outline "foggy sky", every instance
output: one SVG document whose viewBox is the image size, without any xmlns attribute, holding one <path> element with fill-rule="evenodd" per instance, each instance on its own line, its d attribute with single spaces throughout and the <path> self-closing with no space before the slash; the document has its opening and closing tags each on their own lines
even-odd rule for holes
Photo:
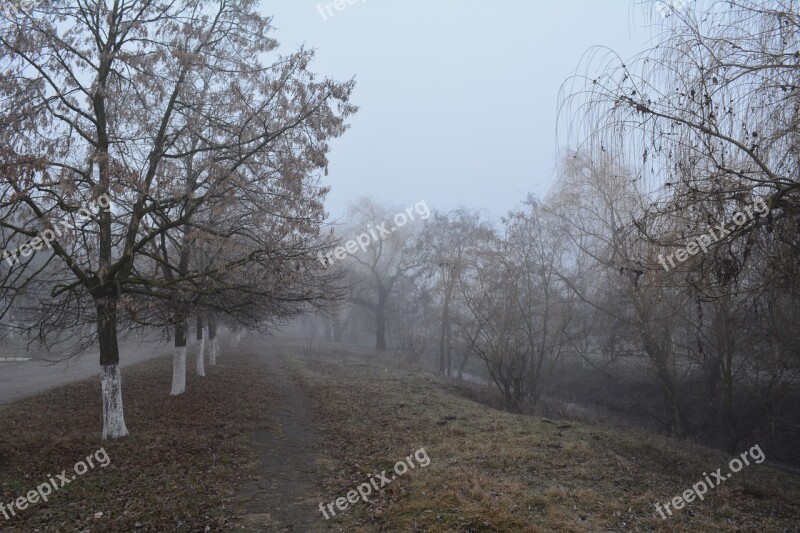
<svg viewBox="0 0 800 533">
<path fill-rule="evenodd" d="M 650 8 L 624 0 L 481 0 L 358 0 L 324 19 L 316 8 L 331 3 L 311 0 L 261 1 L 262 13 L 271 15 L 284 53 L 302 44 L 318 51 L 311 71 L 343 80 L 354 76 L 357 82 L 352 101 L 361 109 L 351 120 L 351 129 L 332 145 L 330 173 L 324 182 L 333 186 L 326 205 L 333 218 L 343 217 L 347 204 L 363 195 L 391 204 L 409 205 L 424 199 L 431 208 L 447 210 L 460 205 L 485 208 L 493 215 L 502 215 L 531 192 L 543 196 L 552 180 L 557 153 L 556 128 L 559 86 L 577 68 L 585 51 L 593 45 L 606 45 L 628 58 L 643 48 L 649 31 L 635 28 L 644 21 L 643 11 Z"/>
</svg>

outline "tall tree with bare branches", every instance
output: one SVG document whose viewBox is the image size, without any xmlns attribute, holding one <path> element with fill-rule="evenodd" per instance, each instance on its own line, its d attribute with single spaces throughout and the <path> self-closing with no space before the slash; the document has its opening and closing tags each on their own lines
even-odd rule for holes
<svg viewBox="0 0 800 533">
<path fill-rule="evenodd" d="M 327 141 L 345 131 L 344 119 L 356 109 L 347 103 L 353 84 L 318 79 L 307 69 L 313 53 L 305 50 L 277 57 L 269 19 L 257 13 L 255 0 L 207 2 L 199 0 L 167 3 L 148 0 L 81 1 L 40 3 L 30 12 L 16 12 L 0 20 L 2 154 L 0 166 L 5 178 L 0 197 L 5 244 L 31 239 L 63 217 L 71 217 L 81 205 L 106 194 L 113 204 L 66 236 L 53 239 L 50 251 L 23 258 L 10 269 L 2 301 L 11 303 L 16 293 L 37 294 L 36 335 L 46 344 L 56 331 L 81 331 L 82 338 L 99 340 L 103 391 L 104 439 L 127 436 L 122 407 L 118 343 L 122 295 L 147 295 L 162 283 L 153 281 L 154 258 L 139 263 L 151 245 L 189 222 L 215 196 L 225 196 L 249 214 L 248 221 L 264 222 L 278 197 L 291 215 L 291 235 L 316 234 L 323 211 L 320 201 L 326 191 L 307 182 L 307 177 L 326 167 Z M 268 258 L 275 240 L 228 226 L 250 244 L 245 257 L 231 254 L 214 266 L 218 275 L 229 267 Z M 176 167 L 194 153 L 206 172 L 199 173 L 194 197 L 190 197 Z M 284 273 L 299 267 L 283 259 Z M 59 320 L 68 308 L 76 309 L 69 320 Z M 188 273 L 189 278 L 212 273 Z M 185 275 L 173 283 L 186 284 Z"/>
</svg>

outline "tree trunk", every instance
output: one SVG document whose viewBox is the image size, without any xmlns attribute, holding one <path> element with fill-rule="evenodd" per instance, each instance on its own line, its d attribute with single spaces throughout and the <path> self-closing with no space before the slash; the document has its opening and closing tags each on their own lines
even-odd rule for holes
<svg viewBox="0 0 800 533">
<path fill-rule="evenodd" d="M 209 362 L 210 366 L 216 366 L 216 359 L 219 352 L 219 347 L 216 334 L 217 333 L 216 324 L 214 320 L 209 320 L 208 323 L 209 347 Z"/>
<path fill-rule="evenodd" d="M 98 335 L 100 348 L 101 384 L 103 403 L 103 425 L 102 440 L 126 437 L 129 433 L 125 425 L 121 387 L 121 377 L 119 367 L 119 352 L 116 328 L 117 299 L 111 295 L 98 299 L 96 304 L 98 325 Z"/>
<path fill-rule="evenodd" d="M 175 335 L 173 365 L 173 375 L 171 395 L 175 396 L 181 394 L 185 391 L 186 375 L 187 334 L 187 329 L 186 321 L 182 319 L 175 327 Z"/>
<path fill-rule="evenodd" d="M 385 353 L 387 348 L 386 341 L 386 321 L 385 310 L 388 297 L 388 290 L 381 286 L 378 291 L 378 295 L 377 302 L 373 309 L 375 314 L 376 326 L 376 355 L 380 353 Z"/>
<path fill-rule="evenodd" d="M 444 374 L 446 367 L 445 361 L 446 331 L 447 320 L 446 315 L 447 313 L 446 308 L 447 304 L 445 301 L 445 308 L 442 320 L 439 343 L 438 358 L 438 365 L 440 374 Z"/>
<path fill-rule="evenodd" d="M 452 377 L 452 353 L 450 336 L 449 323 L 448 323 L 446 331 L 446 345 L 445 347 L 447 374 L 448 377 Z M 449 322 L 449 315 L 448 320 Z"/>
<path fill-rule="evenodd" d="M 386 352 L 386 331 L 385 314 L 384 303 L 382 302 L 378 304 L 376 315 L 376 352 Z"/>
<path fill-rule="evenodd" d="M 464 354 L 458 369 L 457 378 L 459 381 L 463 379 L 463 372 L 469 358 L 469 353 L 468 351 L 464 353 Z"/>
<path fill-rule="evenodd" d="M 672 348 L 672 337 L 668 326 L 662 327 L 659 336 L 660 340 L 657 340 L 656 335 L 651 329 L 649 315 L 637 310 L 640 317 L 639 331 L 642 341 L 643 349 L 648 356 L 656 372 L 656 375 L 661 386 L 664 400 L 664 407 L 667 418 L 672 420 L 670 429 L 678 438 L 686 437 L 689 426 L 681 408 L 678 396 L 679 391 L 669 367 L 670 356 Z"/>
<path fill-rule="evenodd" d="M 334 320 L 333 327 L 333 341 L 336 343 L 341 343 L 342 341 L 344 331 L 346 326 L 342 324 L 338 317 Z"/>
<path fill-rule="evenodd" d="M 443 273 L 443 281 L 445 281 L 445 285 L 442 320 L 440 336 L 439 355 L 439 370 L 441 374 L 451 375 L 451 367 L 449 350 L 450 338 L 449 332 L 450 326 L 449 309 L 452 290 L 451 283 L 447 280 L 446 269 Z"/>
<path fill-rule="evenodd" d="M 239 347 L 241 340 L 242 336 L 241 331 L 238 327 L 234 335 L 234 347 Z"/>
<path fill-rule="evenodd" d="M 196 361 L 196 365 L 197 375 L 201 377 L 205 377 L 205 367 L 204 363 L 205 351 L 205 347 L 204 328 L 202 318 L 198 317 L 197 319 L 196 336 L 198 343 L 198 349 Z"/>
</svg>

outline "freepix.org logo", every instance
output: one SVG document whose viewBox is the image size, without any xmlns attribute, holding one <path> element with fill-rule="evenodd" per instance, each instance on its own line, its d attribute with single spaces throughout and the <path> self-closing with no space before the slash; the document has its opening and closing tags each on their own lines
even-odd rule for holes
<svg viewBox="0 0 800 533">
<path fill-rule="evenodd" d="M 689 257 L 693 256 L 699 252 L 706 253 L 713 244 L 724 239 L 749 222 L 769 213 L 769 205 L 762 199 L 758 199 L 754 205 L 745 207 L 744 212 L 740 211 L 733 215 L 733 225 L 726 225 L 724 222 L 715 227 L 709 229 L 708 233 L 699 236 L 690 242 L 684 247 L 669 255 L 665 259 L 663 254 L 659 254 L 659 262 L 663 267 L 666 272 L 677 266 L 673 258 L 677 259 L 678 264 L 685 262 Z M 666 265 L 668 260 L 670 266 Z"/>
<path fill-rule="evenodd" d="M 325 4 L 319 3 L 317 5 L 316 10 L 320 15 L 324 21 L 335 16 L 334 10 L 337 12 L 342 12 L 348 6 L 360 2 L 365 4 L 366 0 L 337 0 Z"/>
<path fill-rule="evenodd" d="M 45 229 L 28 242 L 24 243 L 19 248 L 3 250 L 2 258 L 11 267 L 20 262 L 20 255 L 24 258 L 29 256 L 35 252 L 43 249 L 51 249 L 54 241 L 63 236 L 67 230 L 77 230 L 76 223 L 79 225 L 87 222 L 94 218 L 100 211 L 109 212 L 111 204 L 110 198 L 104 193 L 94 201 L 78 209 L 74 216 L 66 216 L 50 227 Z"/>
<path fill-rule="evenodd" d="M 322 252 L 318 252 L 317 259 L 326 269 L 330 266 L 334 264 L 334 256 L 338 260 L 344 259 L 349 255 L 355 254 L 360 248 L 363 253 L 371 243 L 380 241 L 390 236 L 394 231 L 415 220 L 415 213 L 419 216 L 421 220 L 425 220 L 430 217 L 431 213 L 424 199 L 413 206 L 407 208 L 404 212 L 399 212 L 393 218 L 395 226 L 387 228 L 388 220 L 374 226 L 370 224 L 366 232 L 362 233 L 353 239 L 348 240 L 344 245 L 337 247 L 323 256 Z"/>
</svg>

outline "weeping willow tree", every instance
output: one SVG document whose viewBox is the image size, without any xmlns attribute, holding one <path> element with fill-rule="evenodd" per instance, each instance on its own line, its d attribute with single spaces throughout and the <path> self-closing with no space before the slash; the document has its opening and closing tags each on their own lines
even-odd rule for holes
<svg viewBox="0 0 800 533">
<path fill-rule="evenodd" d="M 776 0 L 753 2 L 703 0 L 677 3 L 646 2 L 641 5 L 653 20 L 654 46 L 627 60 L 606 49 L 594 48 L 586 56 L 583 68 L 563 85 L 561 115 L 569 124 L 569 138 L 598 165 L 610 160 L 631 170 L 636 188 L 649 199 L 646 211 L 626 222 L 653 251 L 653 257 L 643 261 L 643 272 L 660 270 L 656 255 L 678 253 L 690 257 L 667 274 L 662 271 L 658 282 L 678 291 L 692 303 L 680 313 L 684 331 L 669 347 L 700 367 L 706 379 L 710 418 L 718 418 L 727 448 L 733 448 L 754 429 L 735 413 L 736 397 L 747 397 L 764 415 L 774 407 L 779 389 L 797 380 L 797 336 L 777 333 L 769 324 L 778 308 L 785 310 L 798 306 L 797 278 L 800 271 L 798 207 L 800 202 L 800 3 L 794 0 Z M 711 235 L 709 246 L 686 248 Z M 777 288 L 789 294 L 776 299 Z M 763 418 L 750 412 L 751 421 Z"/>
<path fill-rule="evenodd" d="M 641 171 L 639 177 L 652 189 L 669 188 L 673 204 L 679 197 L 687 203 L 703 202 L 705 196 L 770 195 L 773 207 L 795 208 L 798 200 L 798 148 L 800 112 L 800 2 L 780 1 L 745 3 L 722 1 L 685 3 L 672 9 L 669 16 L 656 23 L 655 46 L 626 61 L 606 49 L 593 49 L 587 56 L 586 73 L 572 77 L 562 88 L 563 113 L 571 119 L 571 134 L 596 152 L 606 153 Z"/>
</svg>

